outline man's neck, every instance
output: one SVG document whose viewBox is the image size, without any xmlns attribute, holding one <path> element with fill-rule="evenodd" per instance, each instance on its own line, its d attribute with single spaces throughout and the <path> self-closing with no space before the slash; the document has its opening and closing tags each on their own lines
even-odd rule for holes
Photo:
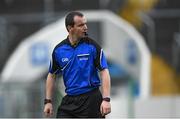
<svg viewBox="0 0 180 119">
<path fill-rule="evenodd" d="M 73 45 L 79 42 L 79 39 L 78 38 L 74 36 L 69 34 L 69 36 L 68 37 L 71 44 L 72 45 Z"/>
</svg>

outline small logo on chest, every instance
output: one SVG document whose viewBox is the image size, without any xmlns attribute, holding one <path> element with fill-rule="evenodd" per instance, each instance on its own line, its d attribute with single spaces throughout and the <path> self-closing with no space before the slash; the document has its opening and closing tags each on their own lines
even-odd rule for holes
<svg viewBox="0 0 180 119">
<path fill-rule="evenodd" d="M 62 58 L 62 62 L 68 62 L 70 60 L 67 58 Z"/>
<path fill-rule="evenodd" d="M 88 60 L 88 57 L 83 57 L 79 58 L 80 62 L 82 60 Z"/>
<path fill-rule="evenodd" d="M 88 60 L 90 54 L 78 54 L 80 55 L 76 55 L 78 56 L 80 61 L 84 60 Z"/>
</svg>

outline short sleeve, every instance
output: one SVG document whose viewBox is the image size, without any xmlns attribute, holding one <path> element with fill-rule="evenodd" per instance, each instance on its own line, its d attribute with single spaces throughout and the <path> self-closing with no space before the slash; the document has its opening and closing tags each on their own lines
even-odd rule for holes
<svg viewBox="0 0 180 119">
<path fill-rule="evenodd" d="M 94 56 L 95 60 L 94 58 L 94 63 L 97 69 L 101 71 L 101 70 L 106 69 L 108 68 L 107 61 L 102 48 L 96 43 L 95 44 Z"/>
<path fill-rule="evenodd" d="M 108 67 L 106 58 L 102 49 L 99 51 L 98 51 L 96 56 L 95 63 L 96 68 L 101 71 L 101 70 L 109 68 Z"/>
<path fill-rule="evenodd" d="M 61 73 L 61 69 L 59 65 L 58 64 L 57 60 L 56 59 L 55 52 L 53 51 L 51 60 L 50 61 L 49 69 L 49 73 L 53 74 L 57 74 Z"/>
</svg>

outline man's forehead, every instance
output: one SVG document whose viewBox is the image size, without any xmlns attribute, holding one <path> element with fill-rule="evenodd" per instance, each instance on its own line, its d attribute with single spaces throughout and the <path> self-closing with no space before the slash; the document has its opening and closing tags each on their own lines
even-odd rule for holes
<svg viewBox="0 0 180 119">
<path fill-rule="evenodd" d="M 81 17 L 82 16 L 75 16 L 74 19 L 75 22 L 87 22 L 87 18 L 86 20 L 85 16 Z"/>
</svg>

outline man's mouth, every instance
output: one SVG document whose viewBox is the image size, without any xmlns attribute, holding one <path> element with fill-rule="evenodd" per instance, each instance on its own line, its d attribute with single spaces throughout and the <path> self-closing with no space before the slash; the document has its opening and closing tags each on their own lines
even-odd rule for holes
<svg viewBox="0 0 180 119">
<path fill-rule="evenodd" d="M 87 32 L 83 32 L 85 36 L 88 36 Z"/>
</svg>

